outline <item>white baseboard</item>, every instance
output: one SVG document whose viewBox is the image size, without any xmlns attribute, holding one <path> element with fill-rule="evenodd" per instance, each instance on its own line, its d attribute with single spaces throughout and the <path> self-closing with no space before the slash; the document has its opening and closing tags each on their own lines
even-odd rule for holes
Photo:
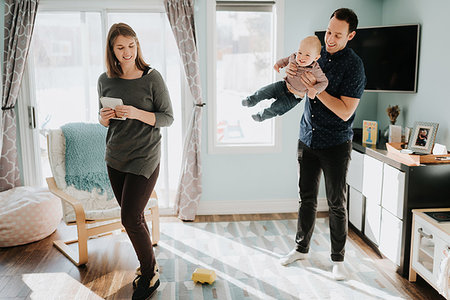
<svg viewBox="0 0 450 300">
<path fill-rule="evenodd" d="M 240 214 L 252 214 L 275 213 L 285 213 L 298 212 L 298 199 L 282 199 L 278 200 L 238 201 L 201 201 L 198 208 L 197 215 L 217 215 Z M 328 211 L 328 207 L 326 198 L 318 198 L 318 211 Z"/>
</svg>

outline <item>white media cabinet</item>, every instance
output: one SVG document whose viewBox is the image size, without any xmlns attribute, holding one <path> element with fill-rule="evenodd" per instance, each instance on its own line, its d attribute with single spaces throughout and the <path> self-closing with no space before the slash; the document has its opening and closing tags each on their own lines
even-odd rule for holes
<svg viewBox="0 0 450 300">
<path fill-rule="evenodd" d="M 349 224 L 372 248 L 388 258 L 398 266 L 397 272 L 408 279 L 410 259 L 412 209 L 450 207 L 450 164 L 410 166 L 405 165 L 387 156 L 386 148 L 381 144 L 371 147 L 367 147 L 354 141 L 352 155 L 347 177 L 348 193 L 348 206 Z"/>
</svg>

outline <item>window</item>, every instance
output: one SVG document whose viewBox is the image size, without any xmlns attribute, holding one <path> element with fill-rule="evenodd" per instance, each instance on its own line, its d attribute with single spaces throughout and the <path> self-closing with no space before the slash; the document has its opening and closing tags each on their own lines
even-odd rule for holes
<svg viewBox="0 0 450 300">
<path fill-rule="evenodd" d="M 182 135 L 181 98 L 184 81 L 177 46 L 164 11 L 150 11 L 146 10 L 133 12 L 127 9 L 125 13 L 117 10 L 109 11 L 102 9 L 95 11 L 55 11 L 39 11 L 37 15 L 28 63 L 29 89 L 33 91 L 35 99 L 37 125 L 39 133 L 39 145 L 43 178 L 51 176 L 48 160 L 47 147 L 45 135 L 48 129 L 57 128 L 69 122 L 98 122 L 98 104 L 97 81 L 99 75 L 105 71 L 104 56 L 104 46 L 106 34 L 113 23 L 122 22 L 129 24 L 136 32 L 139 38 L 145 61 L 158 70 L 164 78 L 169 89 L 176 118 L 171 127 L 162 129 L 162 153 L 160 173 L 156 188 L 160 201 L 160 207 L 169 207 L 173 205 L 178 183 L 182 152 Z"/>
<path fill-rule="evenodd" d="M 251 108 L 241 106 L 242 101 L 247 96 L 252 94 L 258 89 L 273 82 L 275 78 L 273 67 L 277 50 L 275 46 L 276 30 L 275 6 L 273 2 L 245 2 L 217 1 L 211 33 L 214 44 L 210 51 L 210 55 L 212 59 L 210 71 L 208 88 L 214 90 L 210 95 L 210 99 L 213 99 L 212 112 L 210 120 L 210 152 L 228 152 L 236 150 L 240 152 L 260 150 L 273 151 L 277 146 L 277 120 L 273 118 L 260 123 L 253 120 L 250 116 L 269 106 L 273 100 L 263 101 Z"/>
<path fill-rule="evenodd" d="M 98 122 L 97 78 L 103 71 L 102 31 L 101 24 L 101 14 L 97 12 L 38 12 L 36 18 L 28 62 L 31 81 L 31 88 L 35 93 L 37 125 L 39 129 L 42 174 L 44 178 L 51 176 L 47 153 L 46 130 L 59 127 L 69 122 Z"/>
</svg>

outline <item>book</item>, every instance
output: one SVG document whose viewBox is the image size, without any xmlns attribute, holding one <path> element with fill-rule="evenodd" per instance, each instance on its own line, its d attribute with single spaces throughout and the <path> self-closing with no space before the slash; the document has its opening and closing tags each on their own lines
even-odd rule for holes
<svg viewBox="0 0 450 300">
<path fill-rule="evenodd" d="M 103 107 L 106 107 L 114 109 L 118 105 L 123 105 L 123 102 L 121 98 L 105 97 L 104 96 L 100 98 L 100 102 L 101 101 Z M 113 118 L 111 119 L 122 120 L 126 120 L 125 116 L 121 118 Z"/>
<path fill-rule="evenodd" d="M 441 211 L 437 212 L 423 212 L 428 215 L 438 222 L 450 222 L 450 211 Z"/>
<path fill-rule="evenodd" d="M 377 121 L 373 121 L 365 120 L 363 122 L 363 132 L 362 143 L 369 144 L 375 144 L 377 143 L 378 133 L 378 125 Z"/>
</svg>

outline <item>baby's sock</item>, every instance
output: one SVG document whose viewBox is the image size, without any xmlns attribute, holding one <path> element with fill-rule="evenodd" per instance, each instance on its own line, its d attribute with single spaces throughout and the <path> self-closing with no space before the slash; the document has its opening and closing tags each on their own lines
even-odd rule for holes
<svg viewBox="0 0 450 300">
<path fill-rule="evenodd" d="M 250 101 L 248 97 L 242 100 L 242 104 L 243 106 L 252 107 L 256 105 L 258 103 L 254 103 Z"/>
<path fill-rule="evenodd" d="M 242 105 L 245 106 L 250 107 L 250 101 L 248 99 L 244 99 L 243 101 L 242 99 Z"/>
<path fill-rule="evenodd" d="M 258 113 L 253 115 L 252 116 L 252 117 L 255 121 L 260 122 L 264 121 L 263 120 L 262 117 L 260 113 Z"/>
</svg>

